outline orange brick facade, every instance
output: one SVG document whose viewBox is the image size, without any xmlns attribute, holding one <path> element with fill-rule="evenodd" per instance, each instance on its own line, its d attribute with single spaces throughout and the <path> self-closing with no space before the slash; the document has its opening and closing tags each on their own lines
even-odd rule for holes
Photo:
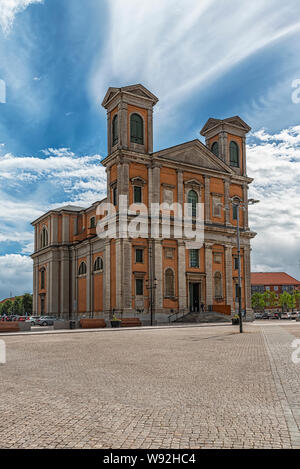
<svg viewBox="0 0 300 469">
<path fill-rule="evenodd" d="M 108 131 L 108 156 L 102 161 L 107 173 L 107 197 L 104 202 L 115 203 L 118 224 L 119 196 L 127 196 L 129 206 L 133 204 L 138 208 L 142 202 L 149 210 L 152 204 L 177 203 L 184 208 L 192 191 L 204 208 L 204 244 L 192 256 L 183 239 L 174 237 L 172 221 L 176 213 L 161 208 L 160 212 L 162 229 L 164 217 L 171 215 L 171 230 L 169 236 L 158 239 L 148 237 L 101 239 L 97 236 L 96 225 L 104 217 L 97 215 L 98 202 L 88 208 L 69 206 L 50 211 L 33 223 L 35 230 L 34 274 L 34 313 L 57 314 L 63 317 L 82 316 L 108 317 L 115 311 L 124 317 L 138 315 L 145 324 L 149 322 L 150 305 L 158 322 L 167 322 L 168 315 L 174 312 L 200 311 L 202 305 L 208 310 L 229 308 L 234 312 L 237 304 L 236 299 L 237 272 L 236 265 L 236 219 L 230 199 L 238 196 L 241 202 L 247 202 L 248 186 L 252 181 L 246 174 L 246 151 L 245 136 L 250 129 L 238 116 L 223 120 L 209 119 L 201 131 L 206 141 L 205 145 L 196 140 L 153 153 L 153 108 L 158 101 L 156 97 L 140 84 L 129 87 L 109 89 L 102 104 L 107 111 Z M 256 235 L 249 230 L 247 211 L 240 211 L 241 247 L 242 307 L 251 319 L 250 254 L 250 240 Z M 154 287 L 153 291 L 151 304 L 150 287 Z M 141 127 L 134 134 L 135 128 L 140 123 Z M 43 270 L 43 289 L 40 283 Z"/>
</svg>

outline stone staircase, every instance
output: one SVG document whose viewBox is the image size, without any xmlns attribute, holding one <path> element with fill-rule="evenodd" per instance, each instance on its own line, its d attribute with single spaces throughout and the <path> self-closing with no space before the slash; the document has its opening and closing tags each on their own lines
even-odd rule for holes
<svg viewBox="0 0 300 469">
<path fill-rule="evenodd" d="M 188 323 L 186 324 L 193 323 L 231 323 L 231 318 L 230 316 L 215 312 L 210 312 L 206 311 L 208 312 L 190 312 L 174 321 L 173 323 L 183 323 L 181 324 Z"/>
</svg>

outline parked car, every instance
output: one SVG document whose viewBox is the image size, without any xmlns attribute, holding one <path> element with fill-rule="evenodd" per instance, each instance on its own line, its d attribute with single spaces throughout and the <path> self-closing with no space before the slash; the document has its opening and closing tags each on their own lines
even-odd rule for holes
<svg viewBox="0 0 300 469">
<path fill-rule="evenodd" d="M 269 319 L 269 314 L 266 312 L 265 311 L 262 315 L 261 319 Z"/>
<path fill-rule="evenodd" d="M 292 312 L 290 315 L 290 319 L 296 320 L 298 316 L 298 312 L 296 311 Z"/>
<path fill-rule="evenodd" d="M 263 314 L 261 313 L 255 313 L 255 319 L 262 319 Z"/>
<path fill-rule="evenodd" d="M 25 317 L 27 316 L 20 316 L 16 319 L 18 320 L 16 321 L 25 322 L 27 318 Z"/>
<path fill-rule="evenodd" d="M 44 316 L 42 317 L 41 317 L 37 320 L 36 324 L 42 326 L 48 326 L 53 325 L 55 320 L 57 319 L 56 317 Z"/>
<path fill-rule="evenodd" d="M 286 312 L 283 312 L 281 315 L 281 319 L 288 319 L 286 320 L 290 319 L 290 313 Z"/>
<path fill-rule="evenodd" d="M 37 322 L 40 318 L 40 316 L 31 316 L 26 318 L 26 322 L 28 322 L 33 326 L 37 324 Z"/>
<path fill-rule="evenodd" d="M 269 313 L 269 319 L 279 319 L 279 315 L 278 312 L 273 312 Z"/>
</svg>

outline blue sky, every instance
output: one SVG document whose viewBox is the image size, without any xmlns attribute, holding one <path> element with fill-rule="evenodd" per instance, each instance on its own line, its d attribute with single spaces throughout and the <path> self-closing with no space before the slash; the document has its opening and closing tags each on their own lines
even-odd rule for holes
<svg viewBox="0 0 300 469">
<path fill-rule="evenodd" d="M 64 203 L 89 204 L 103 196 L 105 191 L 105 172 L 99 163 L 106 153 L 106 115 L 100 104 L 108 87 L 142 83 L 160 98 L 154 116 L 154 142 L 155 150 L 200 137 L 199 132 L 208 117 L 223 118 L 238 114 L 253 128 L 248 147 L 248 173 L 256 179 L 250 194 L 261 199 L 261 204 L 251 209 L 251 227 L 260 234 L 253 243 L 253 270 L 282 270 L 300 278 L 299 252 L 300 208 L 298 192 L 300 173 L 300 103 L 292 100 L 292 82 L 300 78 L 300 5 L 298 0 L 257 0 L 252 2 L 232 0 L 156 0 L 142 2 L 135 0 L 0 0 L 0 79 L 6 83 L 6 102 L 0 105 L 0 298 L 31 289 L 31 268 L 32 232 L 30 221 L 48 209 Z"/>
</svg>

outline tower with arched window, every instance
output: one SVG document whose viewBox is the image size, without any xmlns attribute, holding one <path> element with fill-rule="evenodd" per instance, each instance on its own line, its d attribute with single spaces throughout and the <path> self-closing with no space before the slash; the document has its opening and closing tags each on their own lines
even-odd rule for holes
<svg viewBox="0 0 300 469">
<path fill-rule="evenodd" d="M 151 153 L 153 150 L 153 108 L 159 99 L 143 86 L 139 84 L 120 88 L 109 88 L 101 105 L 107 110 L 107 126 L 108 148 L 108 155 L 119 149 L 135 151 L 141 153 Z"/>
</svg>

